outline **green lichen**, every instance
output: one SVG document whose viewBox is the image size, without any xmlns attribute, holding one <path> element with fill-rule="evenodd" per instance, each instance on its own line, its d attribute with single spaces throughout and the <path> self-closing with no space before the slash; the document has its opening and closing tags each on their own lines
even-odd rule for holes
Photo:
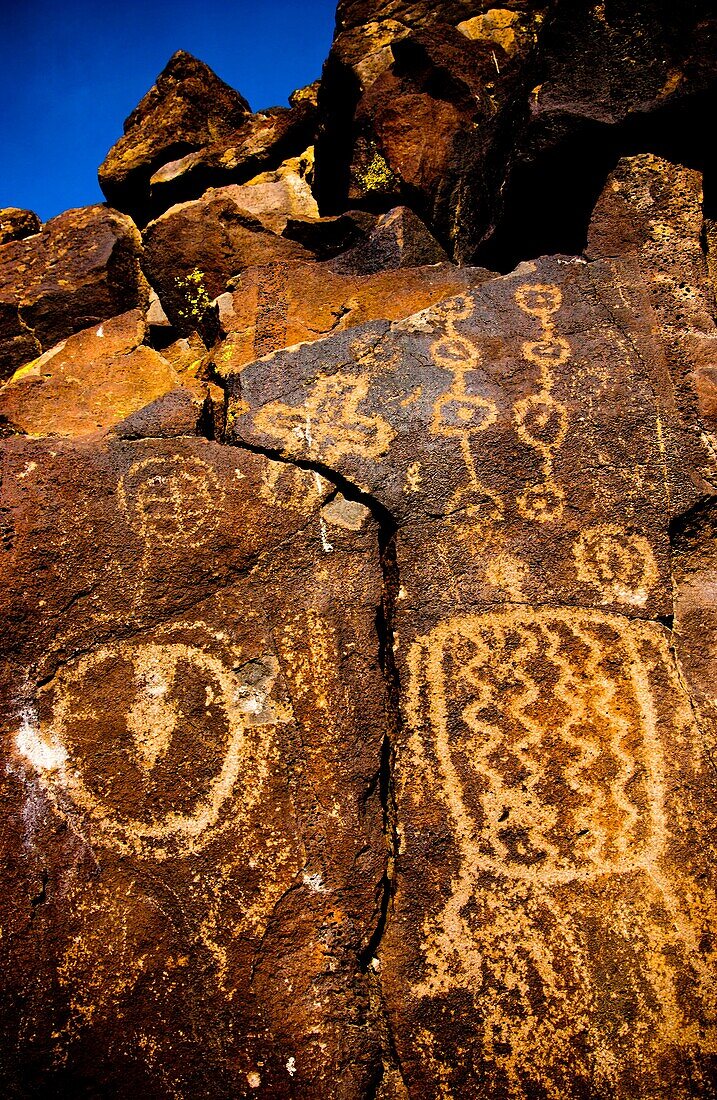
<svg viewBox="0 0 717 1100">
<path fill-rule="evenodd" d="M 204 274 L 200 269 L 196 268 L 184 277 L 176 277 L 177 288 L 184 299 L 184 303 L 178 310 L 178 314 L 181 321 L 186 324 L 198 324 L 202 319 L 211 305 L 211 300 L 204 284 Z"/>
</svg>

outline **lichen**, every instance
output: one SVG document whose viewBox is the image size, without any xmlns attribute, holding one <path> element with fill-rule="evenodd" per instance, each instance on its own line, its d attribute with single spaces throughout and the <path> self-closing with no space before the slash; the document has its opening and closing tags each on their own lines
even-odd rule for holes
<svg viewBox="0 0 717 1100">
<path fill-rule="evenodd" d="M 395 182 L 395 177 L 387 161 L 377 148 L 373 147 L 371 156 L 365 168 L 357 170 L 356 174 L 359 182 L 365 191 L 389 191 Z"/>
<path fill-rule="evenodd" d="M 176 277 L 177 288 L 184 298 L 184 303 L 178 310 L 178 314 L 181 321 L 186 324 L 196 324 L 200 322 L 212 304 L 204 282 L 204 274 L 200 269 L 196 268 L 183 277 Z"/>
</svg>

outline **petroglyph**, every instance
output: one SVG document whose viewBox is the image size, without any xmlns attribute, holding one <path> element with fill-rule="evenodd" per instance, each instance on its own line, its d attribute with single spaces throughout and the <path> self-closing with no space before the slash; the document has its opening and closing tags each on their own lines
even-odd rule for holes
<svg viewBox="0 0 717 1100">
<path fill-rule="evenodd" d="M 490 398 L 470 392 L 469 374 L 479 369 L 480 355 L 477 346 L 456 330 L 456 323 L 469 317 L 473 306 L 464 298 L 451 299 L 447 309 L 445 326 L 446 332 L 431 345 L 431 356 L 438 366 L 452 373 L 452 385 L 435 403 L 431 426 L 432 434 L 458 440 L 467 474 L 468 485 L 459 487 L 450 502 L 448 520 L 457 530 L 458 538 L 474 540 L 478 535 L 486 536 L 493 523 L 503 518 L 504 506 L 499 495 L 479 481 L 471 445 L 473 437 L 485 431 L 497 421 L 498 409 Z"/>
<path fill-rule="evenodd" d="M 504 593 L 512 599 L 521 601 L 525 599 L 524 588 L 529 576 L 529 569 L 525 562 L 514 555 L 507 553 L 499 553 L 487 565 L 485 577 L 488 584 L 499 591 Z"/>
<path fill-rule="evenodd" d="M 383 456 L 395 434 L 386 420 L 378 415 L 366 416 L 360 412 L 360 405 L 367 396 L 369 385 L 367 377 L 337 373 L 317 379 L 304 406 L 291 406 L 281 402 L 272 402 L 260 409 L 255 416 L 255 425 L 268 435 L 281 440 L 288 453 L 294 455 L 318 455 L 327 463 L 334 462 L 344 455 L 352 454 L 374 459 Z"/>
<path fill-rule="evenodd" d="M 196 549 L 207 542 L 218 527 L 223 501 L 223 492 L 214 470 L 197 456 L 169 455 L 158 455 L 134 462 L 118 484 L 118 500 L 130 526 L 148 548 L 158 542 L 171 545 L 178 542 Z"/>
<path fill-rule="evenodd" d="M 566 882 L 577 876 L 629 871 L 656 857 L 664 830 L 661 805 L 662 748 L 656 730 L 642 714 L 649 704 L 650 687 L 629 626 L 597 611 L 515 609 L 450 621 L 413 647 L 410 659 L 412 682 L 425 681 L 431 694 L 431 730 L 448 805 L 460 835 L 473 837 L 472 861 L 482 870 L 543 883 Z M 419 722 L 415 686 L 409 692 L 409 707 L 414 724 Z M 610 669 L 616 652 L 621 659 L 618 673 Z M 508 808 L 509 825 L 500 821 Z"/>
<path fill-rule="evenodd" d="M 97 840 L 119 850 L 158 858 L 199 850 L 224 826 L 228 804 L 235 824 L 259 796 L 266 771 L 267 735 L 274 725 L 292 720 L 289 710 L 271 696 L 279 665 L 271 653 L 252 658 L 227 649 L 225 642 L 203 630 L 207 647 L 180 642 L 181 630 L 169 627 L 156 641 L 112 643 L 72 661 L 41 694 L 40 712 L 47 714 L 30 747 L 25 727 L 18 736 L 17 747 L 35 768 L 59 810 L 77 811 L 89 820 Z M 53 767 L 41 766 L 50 759 Z"/>
<path fill-rule="evenodd" d="M 450 619 L 416 642 L 410 651 L 407 705 L 417 802 L 424 785 L 444 804 L 461 858 L 443 901 L 424 917 L 422 939 L 425 975 L 413 992 L 430 1000 L 457 988 L 480 1000 L 476 1012 L 483 1055 L 507 1076 L 510 1096 L 527 1097 L 526 1075 L 545 1083 L 546 1094 L 557 1100 L 568 1086 L 555 1084 L 562 1073 L 578 1073 L 605 1086 L 615 1079 L 608 1036 L 601 1064 L 595 972 L 604 937 L 631 959 L 622 979 L 626 998 L 640 1000 L 643 1025 L 631 1038 L 644 1057 L 679 1034 L 684 1041 L 705 1041 L 693 1012 L 695 996 L 706 1014 L 715 1009 L 713 983 L 700 958 L 699 942 L 708 900 L 684 895 L 683 885 L 664 871 L 669 832 L 665 808 L 665 752 L 691 726 L 690 710 L 679 686 L 664 632 L 657 625 L 590 610 L 510 607 L 490 613 Z M 672 683 L 670 733 L 663 729 L 652 685 L 654 675 Z M 611 898 L 609 925 L 597 930 L 594 891 Z M 579 1039 L 592 1028 L 587 1048 Z M 684 975 L 693 983 L 685 994 Z"/>
<path fill-rule="evenodd" d="M 543 284 L 521 286 L 515 293 L 516 303 L 523 312 L 538 319 L 543 330 L 538 340 L 524 342 L 521 349 L 524 358 L 539 368 L 538 377 L 540 388 L 537 392 L 516 402 L 513 408 L 513 420 L 516 431 L 523 442 L 537 452 L 541 460 L 543 480 L 527 487 L 517 498 L 518 511 L 526 518 L 546 523 L 562 516 L 564 505 L 564 492 L 555 482 L 553 470 L 553 455 L 561 446 L 567 434 L 567 409 L 552 396 L 554 381 L 551 369 L 564 364 L 570 356 L 570 345 L 564 338 L 556 335 L 554 316 L 562 306 L 562 295 L 558 286 Z"/>
<path fill-rule="evenodd" d="M 576 541 L 573 548 L 578 579 L 598 590 L 602 603 L 616 601 L 635 606 L 644 606 L 659 575 L 652 550 L 646 538 L 614 525 L 600 525 L 583 531 Z"/>
<path fill-rule="evenodd" d="M 318 506 L 331 487 L 329 483 L 315 473 L 287 463 L 267 462 L 261 478 L 260 496 L 271 505 L 303 514 L 308 514 Z"/>
</svg>

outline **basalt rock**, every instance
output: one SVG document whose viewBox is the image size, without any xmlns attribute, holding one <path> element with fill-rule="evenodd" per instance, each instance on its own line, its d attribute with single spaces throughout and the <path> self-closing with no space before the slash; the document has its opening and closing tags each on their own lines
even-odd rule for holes
<svg viewBox="0 0 717 1100">
<path fill-rule="evenodd" d="M 312 256 L 300 244 L 286 239 L 265 228 L 261 221 L 238 204 L 243 189 L 230 187 L 209 191 L 201 199 L 174 207 L 148 226 L 144 234 L 144 269 L 172 323 L 184 334 L 204 323 L 212 300 L 225 291 L 231 279 L 250 267 L 275 261 L 311 260 Z"/>
<path fill-rule="evenodd" d="M 309 472 L 187 436 L 173 440 L 6 441 L 3 510 L 6 572 L 1 605 L 7 656 L 2 687 L 11 751 L 3 792 L 5 887 L 3 1074 L 7 1086 L 24 1094 L 187 1095 L 288 1095 L 298 1087 L 318 1095 L 364 1096 L 380 1065 L 379 1043 L 371 1018 L 369 981 L 360 961 L 376 927 L 386 855 L 375 775 L 386 727 L 386 691 L 374 621 L 382 597 L 376 522 L 361 502 L 341 502 L 331 485 Z"/>
<path fill-rule="evenodd" d="M 323 213 L 333 213 L 344 204 L 393 205 L 400 197 L 425 218 L 440 241 L 459 259 L 510 269 L 520 258 L 554 250 L 577 251 L 585 241 L 586 215 L 617 156 L 646 150 L 679 157 L 714 172 L 714 155 L 701 135 L 714 111 L 717 82 L 714 14 L 706 3 L 687 4 L 677 12 L 662 2 L 578 4 L 556 0 L 547 3 L 509 4 L 499 9 L 447 3 L 436 5 L 348 5 L 340 20 L 322 84 L 317 159 L 319 203 Z M 583 168 L 576 179 L 572 166 L 580 162 Z"/>
<path fill-rule="evenodd" d="M 41 221 L 33 211 L 16 208 L 5 208 L 0 211 L 0 245 L 27 237 L 40 231 Z"/>
<path fill-rule="evenodd" d="M 0 391 L 0 418 L 13 430 L 34 436 L 53 435 L 75 437 L 95 434 L 115 425 L 160 397 L 188 384 L 187 396 L 194 405 L 193 426 L 199 418 L 205 394 L 202 385 L 194 380 L 191 371 L 179 373 L 169 360 L 143 343 L 146 335 L 145 319 L 139 311 L 133 311 L 70 337 L 35 360 L 19 369 Z"/>
<path fill-rule="evenodd" d="M 691 417 L 698 432 L 707 429 L 714 440 L 717 427 L 717 329 L 714 316 L 714 298 L 703 244 L 702 183 L 700 173 L 647 154 L 621 161 L 609 178 L 592 216 L 586 252 L 590 258 L 620 256 L 634 258 L 643 273 L 661 330 L 675 386 L 687 410 L 694 405 Z"/>
<path fill-rule="evenodd" d="M 141 237 L 129 217 L 101 206 L 94 206 L 65 212 L 45 224 L 39 233 L 0 246 L 0 378 L 6 378 L 19 366 L 52 347 L 67 336 L 146 303 L 149 292 L 140 269 Z"/>
<path fill-rule="evenodd" d="M 392 907 L 376 960 L 388 1019 L 407 1094 L 416 1097 L 655 1096 L 709 1095 L 713 1041 L 698 1023 L 714 1012 L 714 945 L 701 932 L 713 904 L 714 767 L 671 646 L 670 514 L 696 502 L 689 438 L 683 431 L 649 303 L 630 267 L 549 258 L 402 321 L 371 325 L 251 364 L 230 382 L 229 438 L 335 471 L 376 498 L 397 522 L 394 640 L 402 714 L 394 761 L 395 880 Z M 624 1025 L 639 1014 L 640 1029 Z"/>
<path fill-rule="evenodd" d="M 249 106 L 242 96 L 223 82 L 205 64 L 183 51 L 178 51 L 173 56 L 152 87 L 125 122 L 123 136 L 109 152 L 99 170 L 99 183 L 109 203 L 141 220 L 146 220 L 151 177 L 159 168 L 205 146 L 215 139 L 234 133 L 250 114 Z"/>
<path fill-rule="evenodd" d="M 275 264 L 247 269 L 235 282 L 232 294 L 224 294 L 218 299 L 219 323 L 226 337 L 213 349 L 212 360 L 220 375 L 230 375 L 246 363 L 284 347 L 316 340 L 331 333 L 345 331 L 372 319 L 403 317 L 484 282 L 492 274 L 480 268 L 457 268 L 447 263 L 421 268 L 409 268 L 360 276 L 336 273 L 330 263 L 315 264 Z"/>
<path fill-rule="evenodd" d="M 369 237 L 338 257 L 331 266 L 334 271 L 345 274 L 364 275 L 403 268 L 412 268 L 446 262 L 448 258 L 445 252 L 418 217 L 409 208 L 398 207 L 379 218 Z"/>
<path fill-rule="evenodd" d="M 187 54 L 175 55 L 101 169 L 108 195 L 138 220 L 102 206 L 67 213 L 41 227 L 22 212 L 1 212 L 0 279 L 0 435 L 0 591 L 3 897 L 0 901 L 0 1091 L 15 1100 L 55 1097 L 169 1100 L 714 1100 L 717 1093 L 717 783 L 717 338 L 717 210 L 708 123 L 714 106 L 713 12 L 706 3 L 509 1 L 501 9 L 468 0 L 343 0 L 321 85 L 295 92 L 290 107 L 251 114 L 245 100 Z"/>
<path fill-rule="evenodd" d="M 235 131 L 193 152 L 164 164 L 151 176 L 148 208 L 154 216 L 176 203 L 199 197 L 209 186 L 220 187 L 232 183 L 243 184 L 259 173 L 278 170 L 285 161 L 297 158 L 314 140 L 317 119 L 316 96 L 318 85 L 313 85 L 292 94 L 290 108 L 276 107 L 250 115 Z"/>
</svg>

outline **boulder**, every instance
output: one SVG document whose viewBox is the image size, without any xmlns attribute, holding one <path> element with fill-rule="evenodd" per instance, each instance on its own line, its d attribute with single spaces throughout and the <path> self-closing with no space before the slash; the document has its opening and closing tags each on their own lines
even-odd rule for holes
<svg viewBox="0 0 717 1100">
<path fill-rule="evenodd" d="M 369 494 L 393 520 L 391 645 L 403 723 L 394 740 L 394 896 L 374 964 L 401 1077 L 408 1096 L 613 1097 L 707 1095 L 714 1035 L 700 1025 L 714 1012 L 714 942 L 703 933 L 714 895 L 714 782 L 710 753 L 673 651 L 669 518 L 694 508 L 705 488 L 698 478 L 645 286 L 631 264 L 548 257 L 400 321 L 376 322 L 253 362 L 229 379 L 228 439 L 312 466 Z"/>
<path fill-rule="evenodd" d="M 397 207 L 379 218 L 369 237 L 337 257 L 332 264 L 332 269 L 339 274 L 366 275 L 384 271 L 419 267 L 447 262 L 448 256 L 419 218 L 408 207 Z"/>
<path fill-rule="evenodd" d="M 180 374 L 169 360 L 143 343 L 146 335 L 145 319 L 140 311 L 133 311 L 72 336 L 19 369 L 0 390 L 0 419 L 16 431 L 36 437 L 45 435 L 79 437 L 105 431 L 163 395 L 189 385 L 185 393 L 193 407 L 192 432 L 196 429 L 205 392 L 190 372 Z"/>
<path fill-rule="evenodd" d="M 144 233 L 144 270 L 151 284 L 156 289 L 168 318 L 183 335 L 204 325 L 212 300 L 225 291 L 231 279 L 249 267 L 274 261 L 311 260 L 312 255 L 298 243 L 284 239 L 266 228 L 256 217 L 238 205 L 236 192 L 244 190 L 230 185 L 226 188 L 210 189 L 201 199 L 178 205 L 148 225 Z"/>
<path fill-rule="evenodd" d="M 318 259 L 327 259 L 346 251 L 367 238 L 377 222 L 377 216 L 367 211 L 346 211 L 337 216 L 317 217 L 289 217 L 283 230 L 282 235 L 301 244 L 316 255 Z"/>
<path fill-rule="evenodd" d="M 15 369 L 72 334 L 147 303 L 148 290 L 140 269 L 141 240 L 138 230 L 127 216 L 102 206 L 92 206 L 68 211 L 47 222 L 39 233 L 0 246 L 0 379 L 7 378 Z"/>
<path fill-rule="evenodd" d="M 210 186 L 219 187 L 234 183 L 243 184 L 262 172 L 279 170 L 284 162 L 297 159 L 314 140 L 316 125 L 316 93 L 319 85 L 311 85 L 292 94 L 289 108 L 275 107 L 249 115 L 234 132 L 212 140 L 201 148 L 163 164 L 150 178 L 148 208 L 154 217 L 176 203 L 199 197 Z"/>
<path fill-rule="evenodd" d="M 182 50 L 174 54 L 152 87 L 125 121 L 123 135 L 109 152 L 99 169 L 100 186 L 111 205 L 132 215 L 141 223 L 147 219 L 150 179 L 160 167 L 234 133 L 250 114 L 249 105 L 241 95 L 218 78 L 207 65 Z"/>
<path fill-rule="evenodd" d="M 412 206 L 455 259 L 510 270 L 520 259 L 548 252 L 578 252 L 584 244 L 588 211 L 618 156 L 650 149 L 699 166 L 714 165 L 714 155 L 702 138 L 714 111 L 717 93 L 716 24 L 711 6 L 703 1 L 673 10 L 662 0 L 621 1 L 607 5 L 533 0 L 496 9 L 447 2 L 435 5 L 359 3 L 339 10 L 336 35 L 320 88 L 316 188 L 321 214 L 335 214 L 350 204 L 381 210 L 400 201 Z"/>
<path fill-rule="evenodd" d="M 717 447 L 717 328 L 714 315 L 714 299 L 703 245 L 702 178 L 698 172 L 648 154 L 621 160 L 609 178 L 592 215 L 586 251 L 588 258 L 619 257 L 635 260 L 646 282 L 665 346 L 672 379 L 680 400 L 698 435 L 706 430 Z"/>
<path fill-rule="evenodd" d="M 0 209 L 0 245 L 13 241 L 22 239 L 39 232 L 42 224 L 39 218 L 33 211 L 11 207 Z"/>
</svg>

